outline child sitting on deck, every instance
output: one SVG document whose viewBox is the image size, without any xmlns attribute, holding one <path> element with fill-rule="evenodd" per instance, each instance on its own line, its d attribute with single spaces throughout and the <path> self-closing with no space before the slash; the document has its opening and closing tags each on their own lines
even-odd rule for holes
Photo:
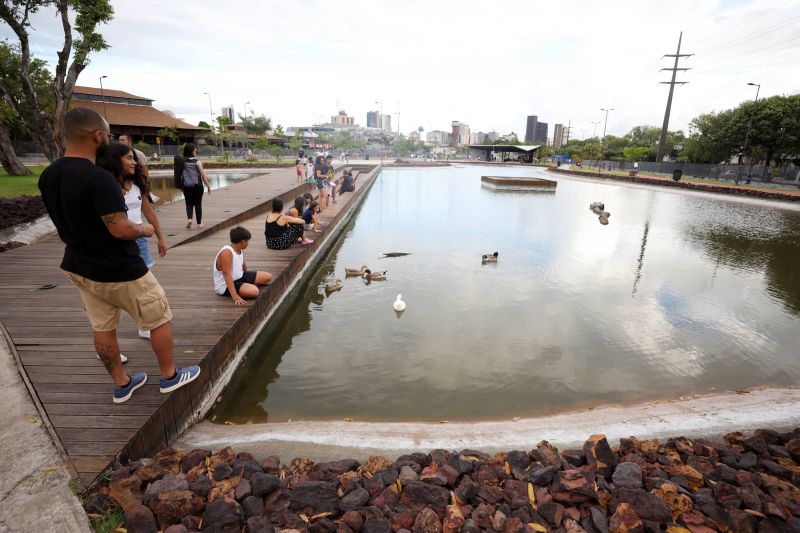
<svg viewBox="0 0 800 533">
<path fill-rule="evenodd" d="M 246 305 L 245 298 L 250 299 L 256 298 L 259 293 L 258 287 L 268 283 L 272 280 L 272 276 L 269 272 L 247 270 L 247 266 L 244 257 L 244 251 L 248 246 L 252 234 L 245 228 L 238 226 L 230 230 L 230 244 L 223 247 L 216 255 L 213 266 L 213 278 L 215 292 L 222 296 L 230 296 L 235 305 Z"/>
<path fill-rule="evenodd" d="M 309 231 L 320 232 L 321 230 L 317 228 L 319 224 L 318 217 L 320 209 L 318 201 L 313 201 L 309 206 L 304 212 L 302 217 L 305 223 L 304 226 L 304 231 Z"/>
</svg>

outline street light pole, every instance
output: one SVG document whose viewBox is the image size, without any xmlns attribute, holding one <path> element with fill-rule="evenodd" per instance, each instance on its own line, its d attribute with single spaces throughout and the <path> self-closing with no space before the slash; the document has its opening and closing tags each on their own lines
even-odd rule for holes
<svg viewBox="0 0 800 533">
<path fill-rule="evenodd" d="M 750 116 L 742 155 L 739 160 L 739 165 L 737 174 L 736 183 L 738 185 L 741 175 L 742 159 L 747 153 L 750 132 L 754 115 L 756 110 L 760 88 L 760 84 L 749 82 L 746 85 L 753 86 L 757 86 L 757 91 L 752 111 Z M 752 165 L 752 159 L 751 157 L 748 166 L 748 177 L 750 176 Z"/>
<path fill-rule="evenodd" d="M 600 121 L 593 121 L 590 123 L 592 123 L 594 127 L 593 130 L 593 138 L 596 138 L 596 128 L 598 123 L 599 125 Z"/>
<path fill-rule="evenodd" d="M 603 133 L 603 137 L 601 143 L 601 147 L 600 158 L 602 158 L 604 150 L 604 143 L 606 134 L 607 122 L 608 114 L 609 112 L 614 110 L 614 108 L 604 109 L 606 108 L 601 108 L 601 111 L 605 111 L 605 117 Z"/>
<path fill-rule="evenodd" d="M 212 135 L 212 137 L 214 132 L 213 117 L 213 113 L 211 100 L 211 96 L 210 92 L 204 92 L 204 94 L 208 96 L 209 105 L 210 121 L 210 127 Z M 215 151 L 216 153 L 217 143 L 216 138 L 214 138 L 214 141 Z"/>
<path fill-rule="evenodd" d="M 106 103 L 104 93 L 103 84 L 102 80 L 108 76 L 104 75 L 99 77 L 101 92 L 101 97 L 103 105 L 103 111 L 104 117 L 108 123 L 108 119 L 106 109 Z"/>
</svg>

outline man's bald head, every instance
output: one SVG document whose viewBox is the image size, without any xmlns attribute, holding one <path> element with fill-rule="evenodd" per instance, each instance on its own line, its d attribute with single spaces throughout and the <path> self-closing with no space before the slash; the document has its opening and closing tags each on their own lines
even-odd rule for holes
<svg viewBox="0 0 800 533">
<path fill-rule="evenodd" d="M 106 143 L 109 130 L 109 126 L 106 120 L 98 113 L 90 109 L 84 108 L 74 108 L 67 112 L 65 118 L 65 132 L 67 140 L 72 141 L 81 141 L 99 132 L 106 138 Z"/>
</svg>

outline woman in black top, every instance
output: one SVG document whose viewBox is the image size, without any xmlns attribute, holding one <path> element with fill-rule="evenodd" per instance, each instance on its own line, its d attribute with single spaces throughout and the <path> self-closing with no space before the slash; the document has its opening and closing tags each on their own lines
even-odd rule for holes
<svg viewBox="0 0 800 533">
<path fill-rule="evenodd" d="M 204 170 L 201 163 L 196 157 L 197 147 L 192 143 L 186 143 L 183 150 L 184 162 L 183 176 L 184 184 L 183 190 L 185 198 L 187 218 L 186 228 L 191 230 L 193 210 L 196 215 L 197 225 L 198 228 L 203 228 L 202 219 L 202 199 L 204 191 L 204 183 L 207 188 L 209 196 L 211 193 L 211 188 Z"/>
<path fill-rule="evenodd" d="M 265 225 L 265 235 L 267 248 L 277 250 L 283 250 L 288 248 L 299 241 L 303 245 L 311 245 L 314 241 L 303 238 L 303 229 L 304 219 L 282 214 L 284 205 L 282 199 L 276 198 L 272 200 L 272 211 L 267 217 Z"/>
</svg>

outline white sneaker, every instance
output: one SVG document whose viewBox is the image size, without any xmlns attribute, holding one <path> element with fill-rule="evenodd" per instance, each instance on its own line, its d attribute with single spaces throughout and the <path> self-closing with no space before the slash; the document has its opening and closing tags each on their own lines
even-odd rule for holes
<svg viewBox="0 0 800 533">
<path fill-rule="evenodd" d="M 140 338 L 149 340 L 151 338 L 151 334 L 150 331 L 143 330 L 139 330 L 138 333 L 138 335 Z"/>
<path fill-rule="evenodd" d="M 121 363 L 123 364 L 127 362 L 128 360 L 128 359 L 125 355 L 121 354 L 120 355 Z M 97 359 L 100 360 L 101 360 L 101 358 L 99 354 L 97 354 Z"/>
</svg>

